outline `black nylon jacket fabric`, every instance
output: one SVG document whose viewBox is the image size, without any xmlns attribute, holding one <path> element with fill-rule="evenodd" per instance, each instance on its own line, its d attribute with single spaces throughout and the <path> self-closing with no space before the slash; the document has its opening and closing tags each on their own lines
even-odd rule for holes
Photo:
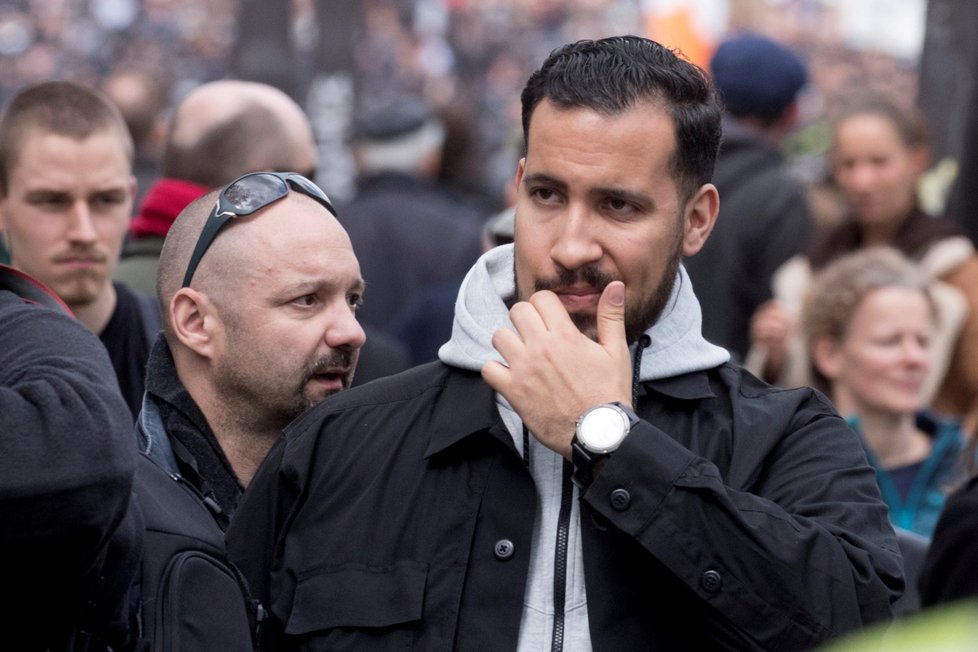
<svg viewBox="0 0 978 652">
<path fill-rule="evenodd" d="M 636 407 L 641 419 L 582 496 L 581 523 L 590 628 L 593 650 L 759 649 L 800 651 L 871 622 L 891 618 L 891 604 L 903 590 L 901 559 L 878 489 L 857 437 L 820 394 L 810 389 L 783 390 L 768 386 L 731 364 L 640 385 Z M 493 393 L 477 373 L 433 363 L 340 394 L 311 409 L 286 430 L 247 490 L 228 532 L 229 552 L 272 614 L 266 650 L 515 650 L 520 623 L 536 502 L 533 482 L 496 410 Z"/>
</svg>

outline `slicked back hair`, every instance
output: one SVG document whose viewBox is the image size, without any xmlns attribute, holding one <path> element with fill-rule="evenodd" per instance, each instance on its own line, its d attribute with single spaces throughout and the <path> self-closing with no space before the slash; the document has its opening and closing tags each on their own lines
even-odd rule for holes
<svg viewBox="0 0 978 652">
<path fill-rule="evenodd" d="M 609 116 L 622 113 L 643 102 L 652 102 L 662 107 L 672 117 L 676 131 L 676 148 L 671 165 L 682 199 L 687 201 L 699 187 L 711 180 L 721 137 L 721 107 L 717 92 L 704 71 L 657 42 L 636 36 L 616 36 L 595 41 L 583 40 L 555 49 L 538 70 L 531 75 L 521 95 L 524 150 L 528 146 L 531 117 L 536 107 L 545 99 L 561 109 L 584 108 Z"/>
<path fill-rule="evenodd" d="M 6 196 L 9 191 L 9 175 L 18 162 L 23 140 L 36 131 L 54 134 L 81 141 L 97 133 L 108 131 L 116 133 L 130 163 L 133 161 L 134 149 L 132 140 L 122 115 L 108 97 L 94 88 L 70 81 L 46 81 L 27 86 L 19 91 L 7 104 L 0 119 L 0 196 Z"/>
</svg>

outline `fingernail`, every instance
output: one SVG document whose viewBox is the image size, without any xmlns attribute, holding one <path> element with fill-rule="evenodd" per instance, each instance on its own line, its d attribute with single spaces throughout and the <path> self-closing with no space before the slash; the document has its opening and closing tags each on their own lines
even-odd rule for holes
<svg viewBox="0 0 978 652">
<path fill-rule="evenodd" d="M 624 284 L 616 282 L 611 284 L 608 297 L 611 304 L 615 306 L 621 306 L 624 302 Z"/>
</svg>

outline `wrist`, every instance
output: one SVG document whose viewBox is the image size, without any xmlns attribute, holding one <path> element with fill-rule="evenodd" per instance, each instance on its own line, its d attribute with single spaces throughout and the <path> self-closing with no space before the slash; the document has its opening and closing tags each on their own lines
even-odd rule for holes
<svg viewBox="0 0 978 652">
<path fill-rule="evenodd" d="M 628 406 L 618 402 L 595 405 L 584 412 L 578 420 L 576 431 L 571 443 L 571 458 L 574 465 L 573 480 L 582 490 L 589 486 L 595 474 L 601 470 L 608 458 L 621 444 L 639 419 Z"/>
</svg>

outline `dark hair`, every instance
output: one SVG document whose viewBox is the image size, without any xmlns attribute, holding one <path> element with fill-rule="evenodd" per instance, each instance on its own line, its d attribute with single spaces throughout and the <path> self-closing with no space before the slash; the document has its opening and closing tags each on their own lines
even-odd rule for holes
<svg viewBox="0 0 978 652">
<path fill-rule="evenodd" d="M 595 41 L 582 40 L 554 50 L 540 68 L 530 76 L 521 96 L 524 154 L 529 141 L 529 130 L 532 113 L 544 98 L 561 108 L 586 108 L 608 115 L 621 113 L 644 101 L 652 101 L 662 106 L 672 117 L 676 130 L 676 151 L 671 165 L 681 194 L 686 200 L 703 184 L 711 180 L 721 137 L 721 108 L 715 88 L 701 69 L 655 41 L 635 36 L 616 36 Z"/>
<path fill-rule="evenodd" d="M 78 140 L 84 140 L 96 133 L 114 131 L 131 164 L 134 154 L 131 136 L 120 112 L 107 96 L 94 88 L 70 81 L 47 81 L 30 85 L 20 90 L 8 103 L 0 120 L 0 196 L 6 196 L 9 190 L 8 185 L 10 172 L 16 166 L 22 146 L 22 141 L 34 129 Z"/>
<path fill-rule="evenodd" d="M 853 117 L 865 115 L 877 115 L 892 123 L 905 147 L 909 149 L 920 147 L 930 148 L 930 136 L 925 117 L 922 111 L 918 106 L 905 102 L 901 103 L 896 98 L 882 92 L 868 91 L 861 91 L 840 99 L 829 112 L 831 130 L 834 135 L 841 123 Z"/>
</svg>

